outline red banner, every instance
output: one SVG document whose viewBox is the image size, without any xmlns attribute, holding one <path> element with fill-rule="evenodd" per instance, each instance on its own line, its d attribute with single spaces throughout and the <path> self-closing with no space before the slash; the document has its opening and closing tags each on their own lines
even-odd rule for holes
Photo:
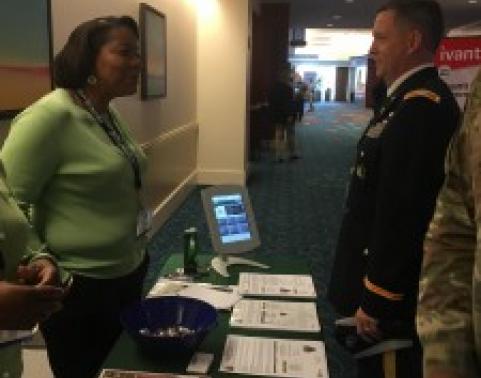
<svg viewBox="0 0 481 378">
<path fill-rule="evenodd" d="M 458 37 L 456 38 L 446 38 L 442 40 L 438 49 L 435 60 L 435 64 L 439 67 L 443 66 L 447 66 L 453 69 L 475 66 L 481 66 L 481 37 Z"/>
<path fill-rule="evenodd" d="M 456 37 L 452 38 L 446 38 L 442 40 L 436 55 L 435 63 L 439 70 L 440 76 L 444 79 L 451 89 L 457 100 L 461 108 L 463 108 L 470 88 L 471 83 L 476 75 L 478 70 L 481 65 L 481 37 Z"/>
</svg>

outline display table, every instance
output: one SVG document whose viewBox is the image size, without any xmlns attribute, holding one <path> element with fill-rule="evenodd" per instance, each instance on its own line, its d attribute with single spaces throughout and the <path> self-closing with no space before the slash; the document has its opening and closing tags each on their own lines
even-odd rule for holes
<svg viewBox="0 0 481 378">
<path fill-rule="evenodd" d="M 137 344 L 123 331 L 104 363 L 103 368 L 158 372 L 185 373 L 185 369 L 190 359 L 185 357 L 174 358 L 160 355 L 154 357 L 143 355 Z M 237 328 L 230 328 L 229 321 L 231 313 L 227 311 L 220 311 L 218 319 L 218 326 L 207 336 L 199 347 L 198 351 L 214 354 L 215 358 L 208 375 L 215 377 L 233 377 L 237 375 L 222 373 L 217 370 L 222 356 L 225 341 L 227 334 L 240 334 L 248 336 L 260 336 L 290 339 L 322 340 L 321 333 L 314 334 L 279 331 L 252 330 Z M 270 265 L 271 269 L 262 269 L 245 266 L 230 266 L 229 271 L 232 276 L 225 278 L 211 271 L 201 278 L 197 281 L 223 285 L 232 284 L 237 284 L 239 272 L 255 272 L 275 274 L 310 274 L 308 266 L 297 257 L 292 259 L 274 258 L 265 258 L 253 256 L 256 261 Z M 161 271 L 160 276 L 175 272 L 176 268 L 181 267 L 183 263 L 183 258 L 181 254 L 174 254 L 168 260 Z M 208 266 L 212 255 L 200 255 L 198 261 L 201 266 Z"/>
</svg>

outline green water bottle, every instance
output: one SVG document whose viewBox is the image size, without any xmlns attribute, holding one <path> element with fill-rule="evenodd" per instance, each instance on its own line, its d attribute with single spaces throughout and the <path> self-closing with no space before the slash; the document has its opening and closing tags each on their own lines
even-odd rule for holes
<svg viewBox="0 0 481 378">
<path fill-rule="evenodd" d="M 184 231 L 184 275 L 192 275 L 197 273 L 197 263 L 196 259 L 198 250 L 198 239 L 197 230 L 194 226 Z"/>
</svg>

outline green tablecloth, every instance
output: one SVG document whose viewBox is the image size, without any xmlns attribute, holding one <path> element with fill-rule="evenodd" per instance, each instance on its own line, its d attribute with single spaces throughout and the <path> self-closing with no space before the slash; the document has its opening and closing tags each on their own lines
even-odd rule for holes
<svg viewBox="0 0 481 378">
<path fill-rule="evenodd" d="M 190 357 L 171 358 L 173 356 L 148 356 L 144 355 L 133 340 L 124 332 L 117 341 L 103 365 L 104 368 L 159 372 L 184 373 L 189 361 Z M 204 340 L 197 350 L 203 352 L 214 353 L 215 358 L 208 375 L 215 377 L 234 377 L 235 375 L 222 373 L 218 371 L 227 334 L 239 334 L 251 336 L 260 336 L 290 339 L 299 339 L 322 340 L 321 334 L 300 333 L 292 332 L 236 329 L 229 326 L 230 312 L 224 311 L 219 312 L 218 325 Z M 283 258 L 267 259 L 261 257 L 253 256 L 256 261 L 272 266 L 268 270 L 244 266 L 229 266 L 230 277 L 225 278 L 211 271 L 197 281 L 217 284 L 237 284 L 239 272 L 255 272 L 277 274 L 310 274 L 308 266 L 297 258 L 292 260 Z M 181 254 L 175 254 L 170 257 L 161 271 L 160 276 L 173 272 L 183 264 L 183 258 Z M 198 260 L 201 266 L 208 266 L 212 255 L 203 254 L 199 256 Z"/>
</svg>

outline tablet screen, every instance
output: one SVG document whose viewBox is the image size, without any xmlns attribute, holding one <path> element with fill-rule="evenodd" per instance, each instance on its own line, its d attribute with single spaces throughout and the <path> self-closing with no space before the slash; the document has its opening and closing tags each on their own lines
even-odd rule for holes
<svg viewBox="0 0 481 378">
<path fill-rule="evenodd" d="M 232 193 L 234 194 L 218 195 L 214 195 L 212 198 L 212 202 L 214 207 L 214 211 L 218 227 L 220 239 L 223 244 L 234 243 L 236 242 L 250 240 L 251 236 L 248 219 L 245 206 L 243 202 L 242 195 L 239 193 Z"/>
<path fill-rule="evenodd" d="M 260 241 L 255 219 L 248 193 L 245 187 L 236 185 L 222 185 L 218 186 L 212 186 L 201 191 L 202 200 L 213 248 L 216 253 L 225 254 L 234 254 L 248 252 L 256 248 L 260 245 Z"/>
</svg>

